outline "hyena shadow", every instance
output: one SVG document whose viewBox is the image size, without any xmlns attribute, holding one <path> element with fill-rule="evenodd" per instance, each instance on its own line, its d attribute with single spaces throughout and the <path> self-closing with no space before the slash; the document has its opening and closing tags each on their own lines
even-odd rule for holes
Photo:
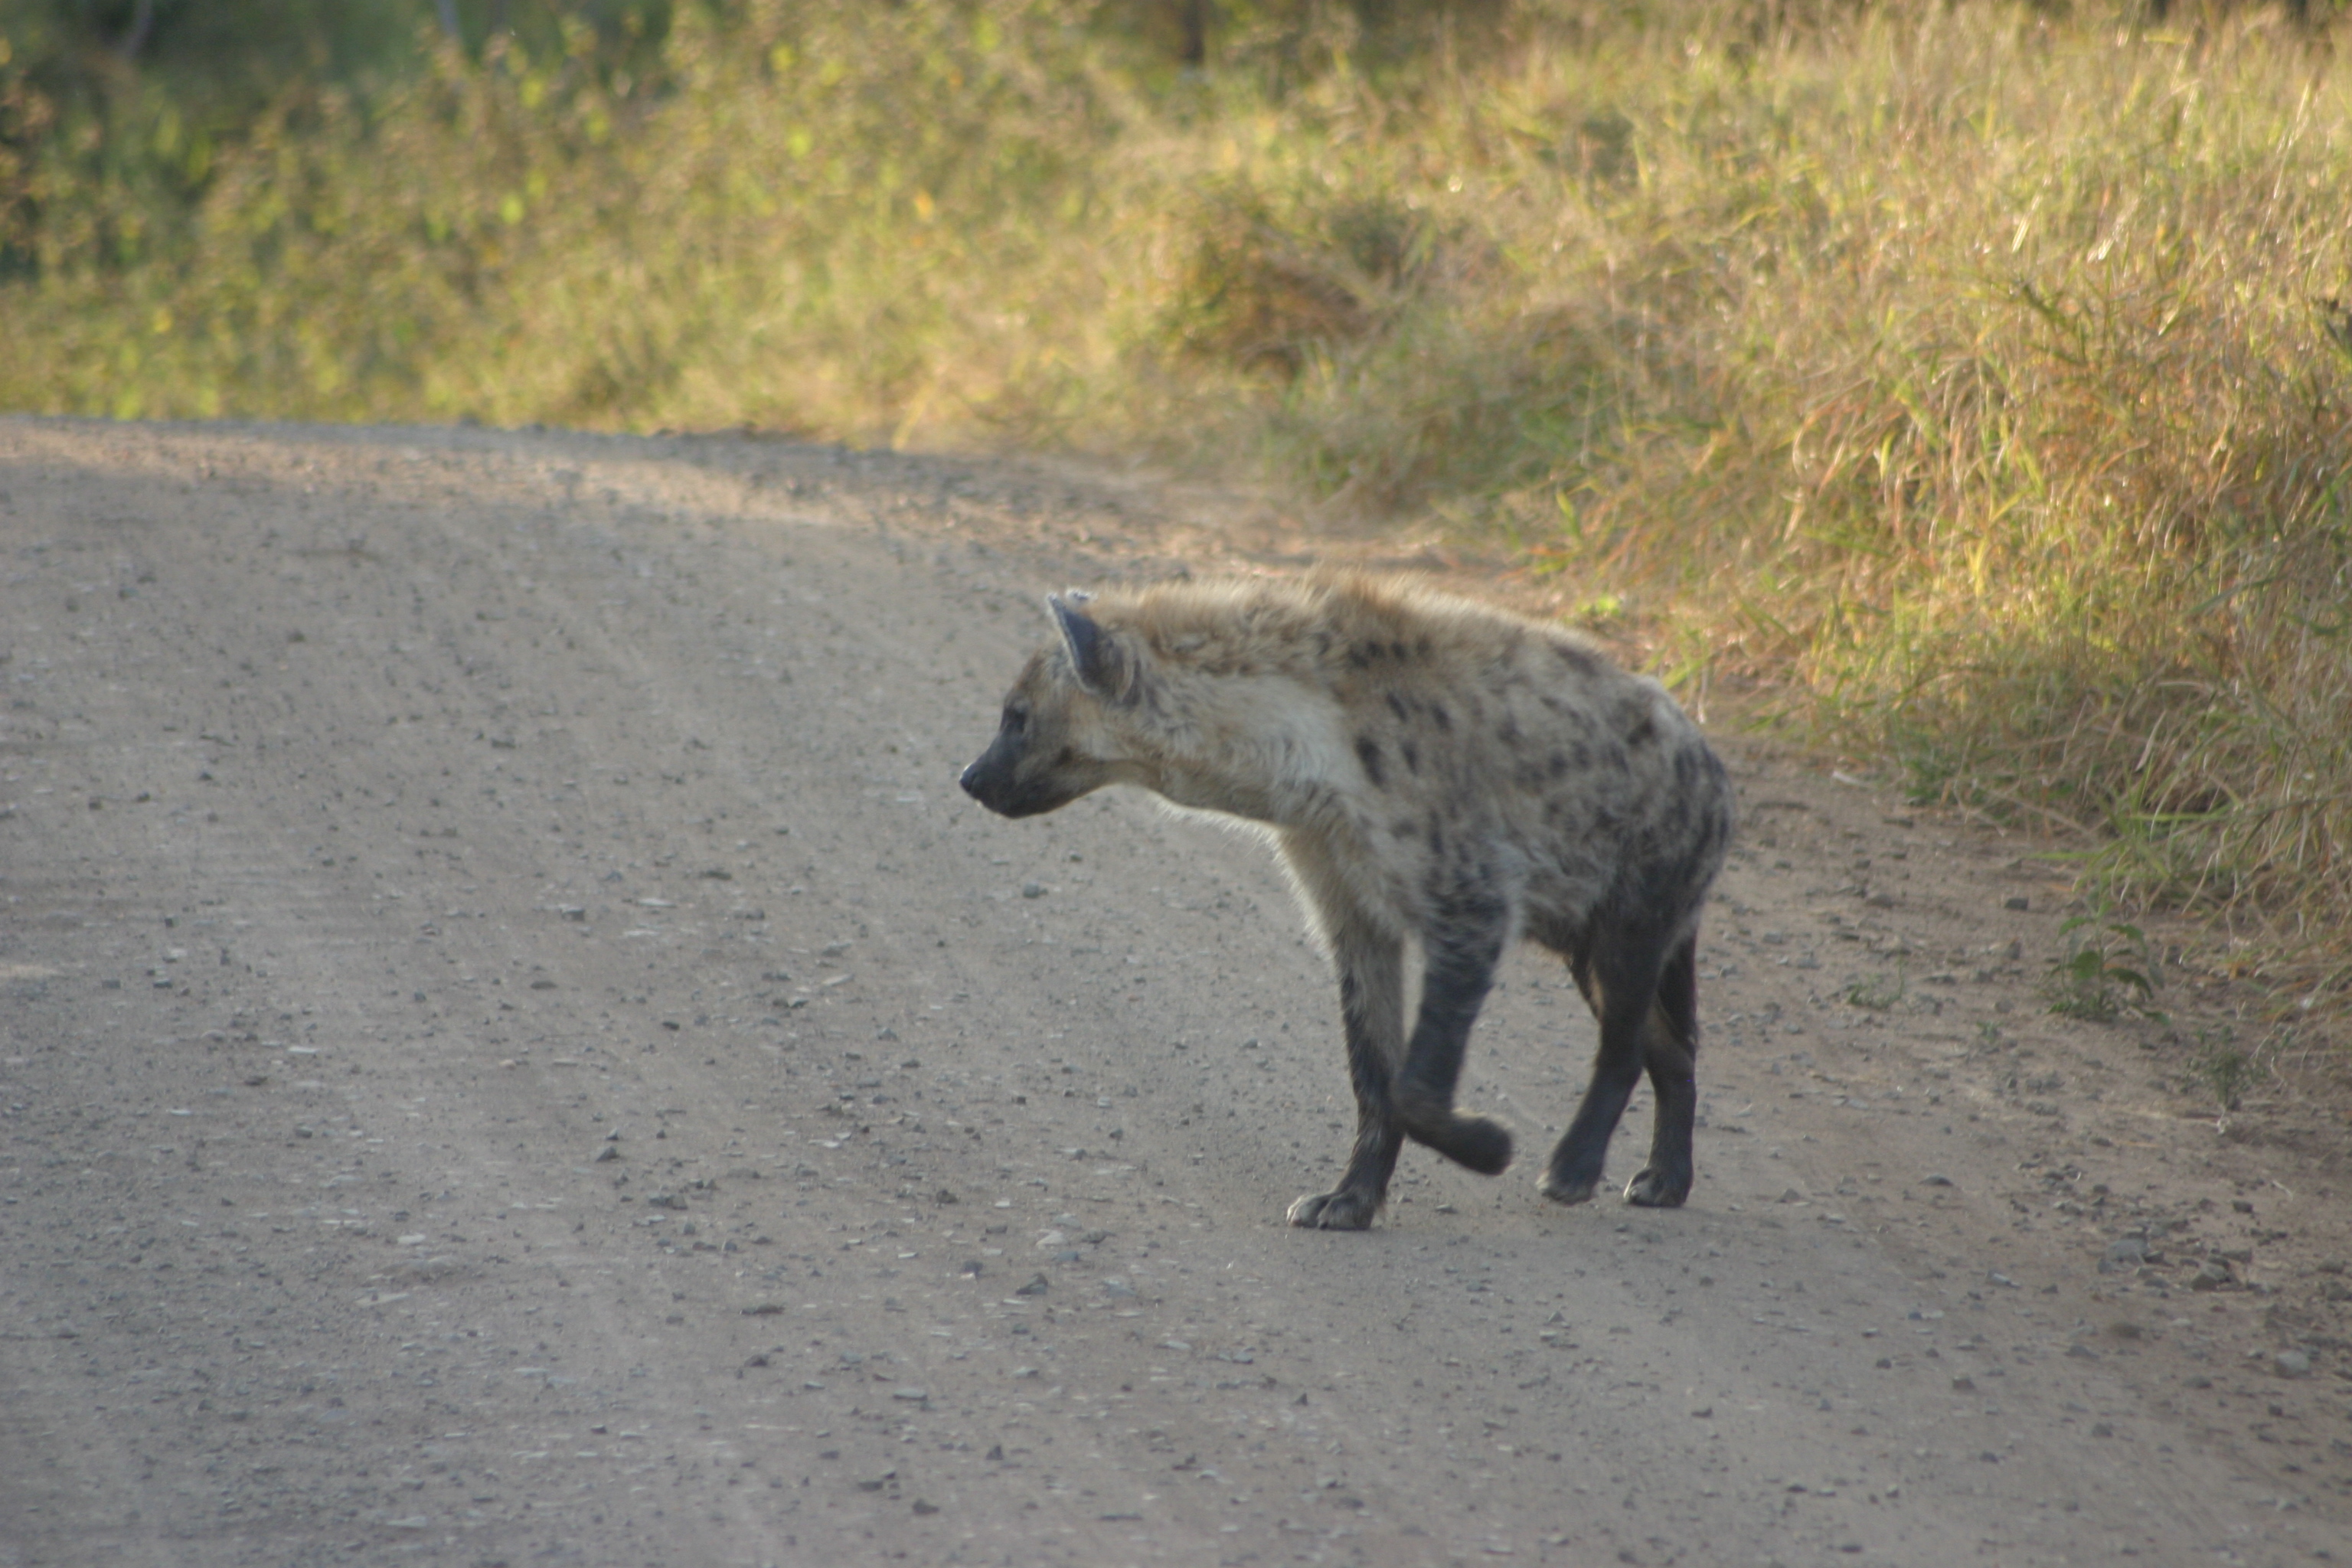
<svg viewBox="0 0 2352 1568">
<path fill-rule="evenodd" d="M 1338 1186 L 1292 1204 L 1292 1225 L 1360 1230 L 1376 1216 L 1407 1137 L 1484 1174 L 1509 1164 L 1513 1140 L 1501 1123 L 1454 1106 L 1466 1043 L 1505 951 L 1523 938 L 1562 957 L 1599 1026 L 1592 1080 L 1538 1184 L 1554 1201 L 1580 1204 L 1599 1188 L 1608 1143 L 1643 1072 L 1656 1097 L 1650 1157 L 1623 1190 L 1635 1205 L 1679 1205 L 1692 1188 L 1697 1027 L 1696 947 L 1700 910 L 1727 850 L 1734 816 L 1729 778 L 1696 728 L 1656 682 L 1622 671 L 1559 629 L 1394 583 L 1339 574 L 1297 583 L 1177 584 L 1047 601 L 1056 637 L 1033 656 L 1006 700 L 996 740 L 962 774 L 963 788 L 988 808 L 1013 818 L 1051 811 L 1108 784 L 1136 784 L 1179 806 L 1229 814 L 1269 827 L 1315 933 L 1335 964 L 1359 1122 L 1352 1155 Z M 1408 1016 L 1409 953 L 1420 971 Z"/>
</svg>

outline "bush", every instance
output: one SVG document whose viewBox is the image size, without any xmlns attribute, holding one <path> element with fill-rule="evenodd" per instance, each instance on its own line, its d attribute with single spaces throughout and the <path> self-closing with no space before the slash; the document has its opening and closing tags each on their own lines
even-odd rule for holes
<svg viewBox="0 0 2352 1568">
<path fill-rule="evenodd" d="M 1196 69 L 1173 69 L 1183 13 L 1074 0 L 910 0 L 885 8 L 746 4 L 678 12 L 621 55 L 596 27 L 559 17 L 533 41 L 419 39 L 415 68 L 376 81 L 299 82 L 195 158 L 154 112 L 64 128 L 0 70 L 1 242 L 0 406 L 55 412 L 761 427 L 860 440 L 1139 451 L 1269 480 L 1327 515 L 1401 521 L 1504 548 L 1697 677 L 1741 679 L 1818 738 L 1892 758 L 1918 796 L 2079 829 L 2106 896 L 2203 905 L 2272 929 L 2265 962 L 2301 986 L 2340 985 L 2352 907 L 2352 531 L 2345 489 L 2352 442 L 2352 67 L 2273 12 L 2215 12 L 2174 33 L 2122 15 L 1992 5 L 1654 6 L 1225 5 Z"/>
</svg>

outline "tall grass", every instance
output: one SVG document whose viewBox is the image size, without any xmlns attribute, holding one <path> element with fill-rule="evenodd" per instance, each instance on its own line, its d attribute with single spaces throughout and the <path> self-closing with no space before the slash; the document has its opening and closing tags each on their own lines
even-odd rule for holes
<svg viewBox="0 0 2352 1568">
<path fill-rule="evenodd" d="M 1508 546 L 1591 614 L 1627 616 L 1678 663 L 1756 680 L 1822 736 L 1893 760 L 1916 795 L 2074 826 L 2108 894 L 2223 909 L 2268 931 L 2264 960 L 2300 986 L 2340 990 L 2352 952 L 2352 74 L 2325 37 L 2243 11 L 2161 31 L 2112 16 L 1941 3 L 1793 16 L 1692 0 L 1623 10 L 1526 0 L 1481 29 L 1373 51 L 1348 13 L 1291 10 L 1201 74 L 1156 69 L 1075 0 L 912 0 L 887 8 L 751 3 L 726 24 L 681 8 L 644 79 L 590 68 L 594 43 L 454 55 L 371 95 L 294 90 L 216 164 L 163 245 L 126 262 L 93 241 L 89 214 L 152 205 L 130 178 L 52 191 L 26 269 L 0 285 L 0 406 L 141 416 L 226 415 L 767 428 L 870 441 L 1152 451 L 1177 462 L 1244 468 L 1337 516 L 1416 520 Z"/>
</svg>

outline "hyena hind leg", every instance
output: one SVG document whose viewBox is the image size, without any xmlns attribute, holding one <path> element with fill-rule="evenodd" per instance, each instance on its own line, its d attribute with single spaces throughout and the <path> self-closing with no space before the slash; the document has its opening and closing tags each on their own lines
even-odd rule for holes
<svg viewBox="0 0 2352 1568">
<path fill-rule="evenodd" d="M 1657 959 L 1652 955 L 1645 963 L 1610 963 L 1606 975 L 1588 961 L 1573 965 L 1580 984 L 1596 1017 L 1600 1037 L 1591 1081 L 1575 1117 L 1553 1152 L 1538 1186 L 1542 1194 L 1565 1205 L 1589 1202 L 1600 1185 L 1608 1145 L 1643 1071 L 1646 1042 L 1655 1007 Z"/>
<path fill-rule="evenodd" d="M 1652 1149 L 1647 1164 L 1629 1181 L 1623 1194 L 1628 1202 L 1640 1206 L 1674 1207 L 1684 1204 L 1694 1182 L 1693 1133 L 1696 1099 L 1695 1072 L 1697 1038 L 1695 937 L 1686 938 L 1669 957 L 1664 969 L 1644 1039 L 1644 1063 L 1655 1098 Z"/>
</svg>

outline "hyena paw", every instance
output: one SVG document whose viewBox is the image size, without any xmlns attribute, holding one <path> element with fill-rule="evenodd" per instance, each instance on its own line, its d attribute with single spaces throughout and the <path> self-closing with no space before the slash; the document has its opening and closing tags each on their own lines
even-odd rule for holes
<svg viewBox="0 0 2352 1568">
<path fill-rule="evenodd" d="M 1359 1230 L 1368 1229 L 1382 1203 L 1380 1196 L 1344 1188 L 1334 1192 L 1301 1196 L 1287 1210 L 1287 1224 L 1301 1228 Z"/>
<path fill-rule="evenodd" d="M 1673 1173 L 1653 1166 L 1637 1173 L 1627 1184 L 1623 1196 L 1628 1203 L 1638 1206 L 1674 1207 L 1683 1205 L 1692 1184 L 1690 1173 Z"/>
<path fill-rule="evenodd" d="M 1489 1118 L 1457 1114 L 1446 1129 L 1443 1141 L 1432 1143 L 1441 1153 L 1479 1174 L 1497 1175 L 1509 1165 L 1514 1152 L 1511 1133 L 1500 1123 Z"/>
<path fill-rule="evenodd" d="M 1591 1200 L 1598 1187 L 1598 1177 L 1570 1177 L 1556 1170 L 1548 1169 L 1538 1184 L 1539 1194 L 1564 1205 L 1580 1205 Z"/>
<path fill-rule="evenodd" d="M 1399 1094 L 1396 1108 L 1399 1120 L 1409 1137 L 1480 1174 L 1494 1175 L 1507 1168 L 1512 1157 L 1513 1142 L 1510 1132 L 1499 1122 L 1488 1118 L 1458 1112 L 1437 1097 L 1408 1091 Z"/>
</svg>

